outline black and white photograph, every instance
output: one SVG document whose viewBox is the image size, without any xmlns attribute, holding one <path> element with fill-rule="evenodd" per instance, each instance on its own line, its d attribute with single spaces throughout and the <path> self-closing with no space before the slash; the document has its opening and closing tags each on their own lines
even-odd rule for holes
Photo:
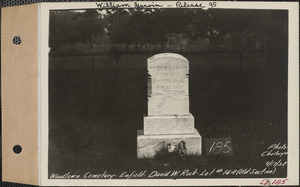
<svg viewBox="0 0 300 187">
<path fill-rule="evenodd" d="M 243 179 L 261 178 L 256 185 L 283 185 L 288 183 L 288 131 L 291 127 L 288 120 L 289 66 L 289 11 L 285 9 L 243 8 L 218 8 L 218 2 L 202 3 L 193 3 L 177 1 L 172 8 L 155 2 L 144 5 L 140 2 L 122 3 L 105 2 L 93 3 L 95 8 L 49 9 L 48 54 L 48 126 L 47 179 L 53 181 L 84 179 L 93 180 L 124 179 L 136 180 L 141 179 Z"/>
</svg>

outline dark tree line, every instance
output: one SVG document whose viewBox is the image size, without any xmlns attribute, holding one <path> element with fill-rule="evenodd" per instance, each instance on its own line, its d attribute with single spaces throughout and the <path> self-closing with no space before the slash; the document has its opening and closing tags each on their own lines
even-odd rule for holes
<svg viewBox="0 0 300 187">
<path fill-rule="evenodd" d="M 259 45 L 260 49 L 265 49 L 268 34 L 270 34 L 269 25 L 275 21 L 271 11 L 259 10 L 221 10 L 211 9 L 207 10 L 197 9 L 108 9 L 104 11 L 100 10 L 72 11 L 53 11 L 50 15 L 50 47 L 55 49 L 58 46 L 64 43 L 75 43 L 77 42 L 93 44 L 96 37 L 106 35 L 109 39 L 111 45 L 119 44 L 123 44 L 127 46 L 127 51 L 130 46 L 134 46 L 135 50 L 138 51 L 143 47 L 147 47 L 147 45 L 159 45 L 162 49 L 167 44 L 169 34 L 181 34 L 188 40 L 192 42 L 200 38 L 207 38 L 211 46 L 218 48 L 224 48 L 229 47 L 234 50 L 253 50 Z"/>
<path fill-rule="evenodd" d="M 95 10 L 87 10 L 83 12 L 71 11 L 52 11 L 50 14 L 50 23 L 49 42 L 49 46 L 55 50 L 59 45 L 66 43 L 74 43 L 79 42 L 93 44 L 93 38 L 99 35 L 104 35 L 104 29 L 106 24 L 104 19 L 102 19 L 100 14 Z"/>
</svg>

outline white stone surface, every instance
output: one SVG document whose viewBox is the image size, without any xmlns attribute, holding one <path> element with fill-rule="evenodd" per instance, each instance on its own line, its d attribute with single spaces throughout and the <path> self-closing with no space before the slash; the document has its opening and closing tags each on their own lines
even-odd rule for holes
<svg viewBox="0 0 300 187">
<path fill-rule="evenodd" d="M 189 104 L 188 83 L 189 63 L 187 59 L 180 55 L 171 53 L 165 53 L 156 55 L 148 59 L 148 72 L 150 76 L 148 78 L 148 116 L 154 116 L 177 115 L 185 115 L 189 114 Z"/>
<path fill-rule="evenodd" d="M 194 132 L 194 118 L 190 113 L 189 115 L 167 116 L 150 116 L 144 117 L 144 135 L 159 135 L 168 134 L 193 134 Z"/>
<path fill-rule="evenodd" d="M 200 156 L 202 153 L 202 139 L 200 135 L 196 129 L 194 129 L 194 133 L 192 134 L 170 135 L 143 135 L 143 131 L 141 130 L 138 131 L 137 140 L 137 157 L 140 158 L 147 158 L 151 159 L 155 158 L 158 153 L 166 144 L 170 144 L 172 148 L 173 147 L 174 147 L 183 141 L 186 143 L 186 156 L 192 155 L 196 156 Z"/>
<path fill-rule="evenodd" d="M 196 129 L 194 129 L 194 118 L 189 111 L 189 98 L 188 83 L 189 63 L 187 59 L 180 55 L 171 53 L 163 53 L 154 56 L 148 59 L 148 115 L 144 119 L 144 130 L 139 130 L 137 138 L 137 158 L 157 158 L 161 156 L 166 156 L 170 155 L 175 156 L 202 155 L 202 140 L 200 135 Z"/>
</svg>

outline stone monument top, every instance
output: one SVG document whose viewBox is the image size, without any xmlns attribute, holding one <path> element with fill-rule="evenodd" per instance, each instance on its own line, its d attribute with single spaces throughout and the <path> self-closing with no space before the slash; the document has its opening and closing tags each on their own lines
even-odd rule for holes
<svg viewBox="0 0 300 187">
<path fill-rule="evenodd" d="M 157 54 L 149 58 L 148 57 L 148 62 L 151 61 L 156 60 L 154 59 L 167 58 L 176 58 L 180 59 L 184 61 L 185 61 L 189 62 L 188 61 L 186 58 L 179 54 L 173 53 L 159 53 L 161 54 Z"/>
<path fill-rule="evenodd" d="M 149 77 L 148 78 L 148 116 L 155 116 L 178 115 L 189 115 L 189 104 L 188 83 L 189 63 L 187 59 L 182 56 L 178 54 L 170 53 L 161 53 L 163 54 L 158 54 L 148 59 L 148 63 L 147 65 Z"/>
</svg>

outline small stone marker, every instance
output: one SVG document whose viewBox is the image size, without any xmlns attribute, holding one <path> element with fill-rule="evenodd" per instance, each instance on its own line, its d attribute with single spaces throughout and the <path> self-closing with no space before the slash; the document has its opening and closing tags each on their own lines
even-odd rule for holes
<svg viewBox="0 0 300 187">
<path fill-rule="evenodd" d="M 189 63 L 187 59 L 180 55 L 172 53 L 161 53 L 163 54 L 158 54 L 148 59 L 148 111 L 148 115 L 144 119 L 144 130 L 139 130 L 137 140 L 137 154 L 138 158 L 154 158 L 161 150 L 165 149 L 169 152 L 179 152 L 183 155 L 201 155 L 202 151 L 201 146 L 201 137 L 196 129 L 194 129 L 194 117 L 189 111 L 189 90 L 188 84 Z M 186 149 L 183 152 L 182 149 Z"/>
</svg>

